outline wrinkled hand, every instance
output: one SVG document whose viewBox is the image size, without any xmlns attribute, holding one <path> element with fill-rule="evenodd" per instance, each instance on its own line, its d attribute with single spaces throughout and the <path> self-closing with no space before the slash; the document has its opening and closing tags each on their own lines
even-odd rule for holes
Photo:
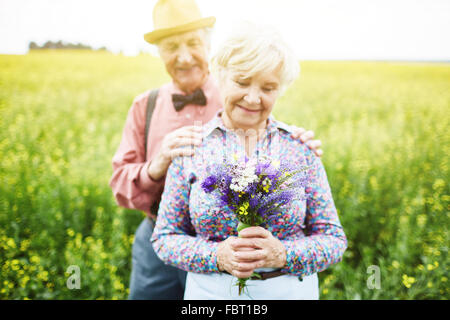
<svg viewBox="0 0 450 320">
<path fill-rule="evenodd" d="M 217 252 L 217 257 L 219 270 L 224 270 L 236 277 L 241 278 L 246 278 L 250 277 L 255 269 L 264 267 L 273 268 L 281 268 L 285 266 L 286 262 L 286 250 L 283 244 L 267 230 L 261 227 L 251 227 L 243 230 L 239 233 L 239 238 L 231 237 L 220 243 Z"/>
<path fill-rule="evenodd" d="M 158 180 L 165 176 L 170 165 L 173 159 L 178 156 L 189 156 L 193 155 L 194 149 L 192 148 L 184 148 L 187 146 L 198 146 L 202 140 L 202 127 L 198 126 L 185 126 L 167 134 L 162 141 L 161 147 L 159 152 L 152 161 L 148 168 L 148 173 L 151 178 L 155 180 Z"/>
<path fill-rule="evenodd" d="M 295 139 L 299 139 L 303 142 L 319 157 L 323 156 L 323 151 L 321 148 L 322 144 L 320 140 L 313 140 L 314 136 L 314 132 L 310 130 L 308 131 L 307 131 L 303 128 L 295 127 L 297 126 L 292 126 L 294 132 L 292 133 L 292 137 Z"/>
</svg>

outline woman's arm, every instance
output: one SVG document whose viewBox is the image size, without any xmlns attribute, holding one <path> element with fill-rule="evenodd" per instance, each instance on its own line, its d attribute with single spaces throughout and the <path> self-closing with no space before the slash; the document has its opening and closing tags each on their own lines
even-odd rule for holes
<svg viewBox="0 0 450 320">
<path fill-rule="evenodd" d="M 293 240 L 281 240 L 286 249 L 286 266 L 282 269 L 289 273 L 301 276 L 306 276 L 318 272 L 323 271 L 331 265 L 341 261 L 343 254 L 347 247 L 347 240 L 344 232 L 339 220 L 324 167 L 319 158 L 307 152 L 310 168 L 309 173 L 310 181 L 309 185 L 306 189 L 307 196 L 306 219 L 306 237 Z"/>
<path fill-rule="evenodd" d="M 189 212 L 189 207 L 190 185 L 189 178 L 185 173 L 184 163 L 188 162 L 186 157 L 177 157 L 172 162 L 167 173 L 165 187 L 162 197 L 158 213 L 156 225 L 151 240 L 156 253 L 165 263 L 170 264 L 186 271 L 201 273 L 218 272 L 216 254 L 218 243 L 212 241 L 208 241 L 195 236 L 195 231 L 191 223 Z"/>
</svg>

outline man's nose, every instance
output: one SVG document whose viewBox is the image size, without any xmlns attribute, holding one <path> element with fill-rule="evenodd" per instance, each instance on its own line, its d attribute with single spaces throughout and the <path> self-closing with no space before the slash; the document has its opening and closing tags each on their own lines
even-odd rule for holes
<svg viewBox="0 0 450 320">
<path fill-rule="evenodd" d="M 180 46 L 177 57 L 178 63 L 183 64 L 190 64 L 193 60 L 192 54 L 191 53 L 189 49 L 185 46 Z"/>
<path fill-rule="evenodd" d="M 244 100 L 249 104 L 255 104 L 259 105 L 261 102 L 260 90 L 258 88 L 251 86 L 248 91 L 246 95 L 244 96 Z"/>
</svg>

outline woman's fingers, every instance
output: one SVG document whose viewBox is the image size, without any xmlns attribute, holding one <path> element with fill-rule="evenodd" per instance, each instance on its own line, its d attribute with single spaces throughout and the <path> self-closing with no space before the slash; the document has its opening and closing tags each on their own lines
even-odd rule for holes
<svg viewBox="0 0 450 320">
<path fill-rule="evenodd" d="M 231 274 L 239 278 L 245 278 L 249 277 L 253 274 L 254 270 L 263 267 L 265 261 L 261 260 L 256 260 L 258 261 L 250 262 L 235 262 Z"/>
<path fill-rule="evenodd" d="M 242 279 L 251 277 L 252 273 L 253 275 L 253 270 L 251 271 L 246 271 L 244 272 L 236 270 L 233 270 L 232 275 L 238 278 L 240 278 Z"/>
<path fill-rule="evenodd" d="M 235 251 L 244 251 L 241 249 L 246 248 L 259 249 L 264 247 L 264 238 L 259 237 L 257 238 L 237 238 L 231 245 L 232 249 Z"/>
<path fill-rule="evenodd" d="M 244 229 L 239 232 L 239 238 L 258 238 L 258 237 L 262 238 L 266 238 L 270 236 L 271 234 L 269 231 L 263 228 L 258 226 L 253 226 L 255 227 L 249 227 Z"/>
<path fill-rule="evenodd" d="M 260 260 L 263 260 L 267 258 L 267 253 L 265 250 L 257 249 L 251 249 L 253 250 L 240 251 L 236 251 L 233 253 L 233 257 L 236 261 L 243 262 L 252 262 Z"/>
</svg>

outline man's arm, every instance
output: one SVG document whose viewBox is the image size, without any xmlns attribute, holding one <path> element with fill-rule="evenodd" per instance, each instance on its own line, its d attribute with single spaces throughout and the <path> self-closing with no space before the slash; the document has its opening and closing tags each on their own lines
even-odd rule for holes
<svg viewBox="0 0 450 320">
<path fill-rule="evenodd" d="M 118 204 L 126 208 L 142 210 L 151 216 L 150 209 L 154 202 L 158 200 L 162 192 L 164 185 L 164 179 L 153 180 L 148 173 L 148 168 L 151 162 L 145 160 L 145 140 L 144 136 L 145 118 L 145 114 L 147 99 L 143 95 L 139 95 L 134 101 L 128 113 L 120 144 L 112 160 L 113 173 L 109 183 Z"/>
</svg>

